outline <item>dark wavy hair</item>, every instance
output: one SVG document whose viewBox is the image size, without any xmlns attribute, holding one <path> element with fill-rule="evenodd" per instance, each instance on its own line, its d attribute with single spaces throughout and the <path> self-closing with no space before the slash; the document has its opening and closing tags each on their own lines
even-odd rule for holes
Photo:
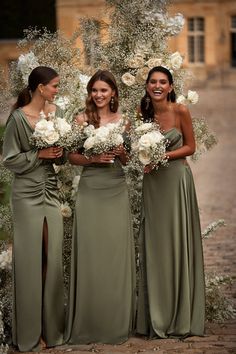
<svg viewBox="0 0 236 354">
<path fill-rule="evenodd" d="M 31 95 L 37 88 L 39 84 L 47 85 L 50 81 L 56 77 L 58 77 L 58 74 L 53 68 L 45 66 L 37 66 L 39 67 L 34 68 L 31 72 L 28 79 L 28 86 L 22 90 L 19 94 L 16 102 L 13 106 L 13 109 L 18 109 L 16 108 L 22 107 L 31 102 Z"/>
<path fill-rule="evenodd" d="M 118 97 L 119 99 L 119 94 L 117 85 L 116 80 L 112 73 L 106 70 L 98 70 L 91 78 L 87 84 L 87 88 L 88 96 L 86 100 L 86 105 L 85 114 L 87 115 L 89 123 L 94 125 L 96 128 L 99 127 L 100 122 L 100 118 L 97 111 L 97 107 L 92 98 L 92 88 L 96 81 L 103 81 L 108 84 L 115 93 L 114 100 L 112 104 L 110 102 L 110 108 L 111 112 L 116 113 L 118 109 L 119 104 Z"/>
<path fill-rule="evenodd" d="M 146 90 L 144 97 L 142 97 L 140 107 L 141 113 L 144 121 L 153 121 L 154 119 L 154 108 L 152 102 L 152 101 L 149 95 Z M 169 82 L 169 84 L 173 84 L 173 78 L 171 73 L 167 68 L 160 66 L 156 66 L 149 71 L 148 76 L 146 80 L 146 84 L 148 84 L 153 73 L 158 72 L 164 73 L 167 77 Z M 174 88 L 169 94 L 168 92 L 167 100 L 172 102 L 176 102 L 176 95 L 174 91 Z M 147 99 L 149 103 L 148 105 L 147 103 Z"/>
</svg>

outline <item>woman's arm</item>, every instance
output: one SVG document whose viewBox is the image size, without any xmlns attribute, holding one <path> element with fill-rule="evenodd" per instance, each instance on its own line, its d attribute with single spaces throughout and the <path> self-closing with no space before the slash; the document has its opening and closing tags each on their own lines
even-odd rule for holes
<svg viewBox="0 0 236 354">
<path fill-rule="evenodd" d="M 24 133 L 23 127 L 22 130 L 18 121 L 16 120 L 19 118 L 12 115 L 8 119 L 4 135 L 3 148 L 3 162 L 4 166 L 10 170 L 15 173 L 21 174 L 26 173 L 32 170 L 40 165 L 41 161 L 38 157 L 38 152 L 35 148 L 28 151 L 22 151 L 22 144 L 21 139 L 27 139 L 27 137 L 23 137 Z"/>
<path fill-rule="evenodd" d="M 71 164 L 74 165 L 79 165 L 84 166 L 89 165 L 95 163 L 102 163 L 107 164 L 112 163 L 115 157 L 115 155 L 113 152 L 98 154 L 100 155 L 95 155 L 88 158 L 83 155 L 83 154 L 76 152 L 71 152 L 73 153 L 69 153 L 68 158 Z"/>
</svg>

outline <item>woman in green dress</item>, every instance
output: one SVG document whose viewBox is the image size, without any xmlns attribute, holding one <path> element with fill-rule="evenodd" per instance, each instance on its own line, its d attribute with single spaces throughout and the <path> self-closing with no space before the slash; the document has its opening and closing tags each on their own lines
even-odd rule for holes
<svg viewBox="0 0 236 354">
<path fill-rule="evenodd" d="M 161 166 L 156 170 L 154 165 L 145 166 L 143 184 L 143 211 L 140 236 L 140 264 L 139 293 L 137 323 L 137 333 L 161 338 L 174 337 L 184 337 L 190 335 L 204 335 L 204 318 L 205 304 L 203 258 L 199 214 L 193 178 L 186 157 L 194 153 L 195 149 L 195 143 L 190 113 L 185 106 L 175 103 L 175 95 L 173 87 L 173 80 L 170 71 L 163 67 L 155 67 L 149 72 L 146 84 L 146 93 L 141 102 L 141 112 L 145 121 L 153 121 L 159 124 L 161 129 L 168 140 L 168 146 L 166 154 L 168 160 L 168 166 Z"/>
<path fill-rule="evenodd" d="M 69 154 L 69 159 L 72 164 L 83 166 L 75 208 L 73 238 L 70 289 L 66 339 L 70 344 L 93 343 L 110 343 L 114 344 L 123 342 L 128 338 L 133 326 L 135 291 L 135 274 L 134 255 L 131 214 L 127 187 L 122 165 L 126 160 L 126 155 L 123 145 L 107 153 L 103 153 L 86 158 L 81 151 Z M 87 86 L 88 96 L 86 102 L 86 109 L 84 113 L 77 117 L 78 124 L 89 123 L 96 128 L 120 121 L 121 116 L 118 112 L 118 91 L 115 79 L 110 72 L 99 70 L 90 80 Z"/>
<path fill-rule="evenodd" d="M 62 149 L 57 147 L 51 147 L 38 150 L 32 147 L 28 141 L 34 131 L 35 125 L 39 119 L 41 110 L 45 115 L 56 110 L 56 106 L 51 103 L 58 91 L 59 78 L 57 73 L 52 68 L 40 66 L 34 69 L 29 76 L 28 85 L 19 95 L 13 110 L 7 122 L 3 147 L 3 161 L 5 166 L 14 173 L 11 199 L 12 205 L 14 233 L 13 240 L 13 326 L 12 330 L 13 344 L 17 346 L 20 351 L 37 351 L 43 342 L 49 347 L 62 344 L 64 329 L 64 303 L 62 256 L 63 223 L 57 193 L 57 181 L 53 166 L 54 161 L 62 156 Z"/>
</svg>

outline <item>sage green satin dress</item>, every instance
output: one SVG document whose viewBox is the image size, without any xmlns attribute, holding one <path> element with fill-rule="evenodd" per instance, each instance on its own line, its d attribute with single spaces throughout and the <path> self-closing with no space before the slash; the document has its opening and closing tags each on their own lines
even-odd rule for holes
<svg viewBox="0 0 236 354">
<path fill-rule="evenodd" d="M 102 343 L 109 343 L 113 344 L 125 342 L 132 330 L 135 312 L 135 270 L 134 251 L 131 216 L 127 186 L 123 170 L 119 159 L 115 159 L 114 164 L 92 164 L 83 168 L 82 174 L 80 179 L 75 209 L 72 252 L 70 290 L 66 339 L 71 344 Z"/>
<path fill-rule="evenodd" d="M 51 160 L 40 160 L 37 156 L 37 150 L 32 149 L 29 143 L 29 138 L 32 134 L 33 130 L 22 110 L 17 108 L 9 117 L 6 128 L 3 147 L 3 157 L 4 165 L 14 173 L 11 197 L 14 233 L 13 238 L 13 276 L 14 280 L 13 289 L 13 343 L 18 346 L 20 351 L 34 351 L 38 350 L 41 335 L 48 347 L 62 344 L 64 328 L 64 304 L 63 281 L 62 252 L 63 230 L 63 222 L 57 194 L 57 180 Z M 46 219 L 48 227 L 48 251 L 47 270 L 44 291 L 42 287 L 42 240 L 44 219 Z"/>
<path fill-rule="evenodd" d="M 156 171 L 144 175 L 143 186 L 143 216 L 140 235 L 140 257 L 139 290 L 137 329 L 138 333 L 160 338 L 175 337 L 184 337 L 190 335 L 204 335 L 205 298 L 204 283 L 203 257 L 199 213 L 192 174 L 186 159 L 170 160 L 168 167 L 161 167 Z M 169 143 L 168 150 L 175 150 L 182 146 L 182 134 L 174 128 L 165 133 Z"/>
</svg>

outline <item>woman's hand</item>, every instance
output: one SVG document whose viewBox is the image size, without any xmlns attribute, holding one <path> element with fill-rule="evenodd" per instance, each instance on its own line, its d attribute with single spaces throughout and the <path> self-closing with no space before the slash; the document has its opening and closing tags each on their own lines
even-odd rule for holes
<svg viewBox="0 0 236 354">
<path fill-rule="evenodd" d="M 149 164 L 145 166 L 144 169 L 144 173 L 148 173 L 152 172 L 153 168 L 154 170 L 156 166 L 155 164 Z"/>
<path fill-rule="evenodd" d="M 104 153 L 97 155 L 91 156 L 89 159 L 90 163 L 113 163 L 114 161 L 115 156 L 114 152 L 107 152 L 109 153 Z"/>
<path fill-rule="evenodd" d="M 123 145 L 120 145 L 118 146 L 112 150 L 112 154 L 113 153 L 117 156 L 119 156 L 125 153 L 125 149 Z"/>
<path fill-rule="evenodd" d="M 44 148 L 39 150 L 38 153 L 38 157 L 41 159 L 55 159 L 60 158 L 63 154 L 63 148 L 59 147 L 50 147 L 48 148 Z"/>
</svg>

